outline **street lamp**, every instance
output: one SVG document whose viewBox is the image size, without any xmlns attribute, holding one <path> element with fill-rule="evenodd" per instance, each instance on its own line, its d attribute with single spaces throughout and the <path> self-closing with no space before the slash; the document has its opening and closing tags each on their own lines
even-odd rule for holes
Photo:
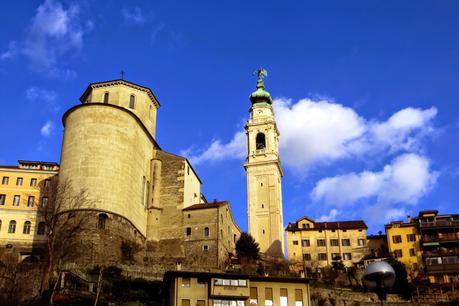
<svg viewBox="0 0 459 306">
<path fill-rule="evenodd" d="M 380 301 L 382 306 L 386 305 L 385 304 L 387 290 L 389 290 L 394 285 L 395 279 L 395 272 L 391 265 L 385 261 L 381 261 L 372 263 L 365 269 L 363 277 L 363 281 L 367 288 L 371 290 L 376 292 Z"/>
</svg>

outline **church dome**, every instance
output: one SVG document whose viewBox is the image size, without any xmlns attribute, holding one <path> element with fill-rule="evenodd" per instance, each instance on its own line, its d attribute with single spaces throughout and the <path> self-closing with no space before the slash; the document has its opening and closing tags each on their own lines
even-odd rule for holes
<svg viewBox="0 0 459 306">
<path fill-rule="evenodd" d="M 249 97 L 252 104 L 252 105 L 260 103 L 263 103 L 272 104 L 272 100 L 271 96 L 269 92 L 265 90 L 264 81 L 263 83 L 263 78 L 266 74 L 266 72 L 263 68 L 258 71 L 258 81 L 256 87 L 257 88 Z"/>
</svg>

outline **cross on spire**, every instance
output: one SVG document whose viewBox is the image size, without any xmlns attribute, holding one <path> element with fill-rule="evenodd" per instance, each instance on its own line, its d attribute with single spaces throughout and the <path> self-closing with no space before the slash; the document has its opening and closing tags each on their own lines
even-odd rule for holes
<svg viewBox="0 0 459 306">
<path fill-rule="evenodd" d="M 121 79 L 124 80 L 124 76 L 125 72 L 123 70 L 119 73 L 121 74 Z"/>
</svg>

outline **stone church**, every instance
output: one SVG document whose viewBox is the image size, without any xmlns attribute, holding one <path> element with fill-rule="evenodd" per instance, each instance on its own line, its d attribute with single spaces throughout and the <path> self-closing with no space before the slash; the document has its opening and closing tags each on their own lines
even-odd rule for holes
<svg viewBox="0 0 459 306">
<path fill-rule="evenodd" d="M 235 245 L 241 233 L 233 217 L 229 203 L 225 201 L 207 201 L 201 192 L 202 182 L 190 163 L 186 158 L 164 151 L 156 141 L 156 119 L 160 103 L 150 88 L 120 79 L 89 84 L 80 99 L 81 103 L 66 111 L 62 119 L 64 130 L 61 158 L 58 170 L 48 175 L 58 176 L 59 184 L 70 185 L 68 197 L 76 197 L 83 189 L 90 200 L 79 205 L 60 208 L 73 214 L 83 211 L 90 214 L 88 220 L 94 227 L 90 234 L 81 237 L 79 244 L 83 251 L 73 263 L 85 267 L 97 265 L 115 265 L 123 262 L 123 246 L 136 245 L 135 266 L 160 275 L 166 271 L 175 269 L 207 271 L 223 271 L 235 253 Z M 247 176 L 249 231 L 260 245 L 261 251 L 267 255 L 281 257 L 284 250 L 281 183 L 282 171 L 279 156 L 279 133 L 274 118 L 271 95 L 265 90 L 263 79 L 266 73 L 261 69 L 258 73 L 256 91 L 251 94 L 250 117 L 246 124 L 248 155 L 244 166 Z M 20 210 L 27 210 L 28 233 L 19 235 L 14 232 L 1 236 L 1 242 L 16 247 L 21 254 L 30 254 L 26 241 L 36 246 L 37 242 L 44 241 L 37 227 L 43 223 L 39 210 L 33 217 L 34 205 L 8 207 L 9 200 L 4 198 L 5 207 L 0 207 L 4 224 L 11 223 Z M 39 201 L 46 195 L 40 182 L 35 187 Z M 22 172 L 30 169 L 21 167 Z"/>
</svg>

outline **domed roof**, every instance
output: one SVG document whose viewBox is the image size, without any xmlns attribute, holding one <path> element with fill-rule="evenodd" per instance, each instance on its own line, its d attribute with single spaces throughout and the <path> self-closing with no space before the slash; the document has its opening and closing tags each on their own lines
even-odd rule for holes
<svg viewBox="0 0 459 306">
<path fill-rule="evenodd" d="M 272 104 L 272 100 L 271 96 L 269 92 L 265 90 L 263 79 L 267 74 L 266 70 L 261 68 L 260 68 L 257 73 L 258 73 L 258 79 L 256 87 L 257 88 L 249 97 L 252 104 L 263 103 Z"/>
</svg>

